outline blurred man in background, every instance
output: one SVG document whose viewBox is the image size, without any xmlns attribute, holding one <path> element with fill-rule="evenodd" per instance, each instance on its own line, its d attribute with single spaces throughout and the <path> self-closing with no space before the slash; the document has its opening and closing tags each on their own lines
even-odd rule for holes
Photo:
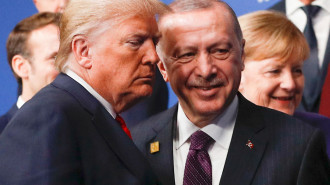
<svg viewBox="0 0 330 185">
<path fill-rule="evenodd" d="M 58 74 L 58 72 L 55 68 L 54 63 L 59 47 L 59 21 L 60 15 L 58 14 L 47 12 L 39 13 L 25 19 L 18 23 L 10 34 L 7 41 L 7 52 L 8 62 L 19 85 L 22 86 L 22 91 L 17 101 L 6 114 L 0 117 L 0 134 L 5 127 L 19 108 L 27 101 L 31 99 L 39 90 L 53 81 Z"/>
<path fill-rule="evenodd" d="M 63 13 L 64 10 L 66 6 L 69 1 L 70 0 L 33 0 L 33 4 L 34 3 L 36 7 L 39 12 L 58 12 Z"/>
</svg>

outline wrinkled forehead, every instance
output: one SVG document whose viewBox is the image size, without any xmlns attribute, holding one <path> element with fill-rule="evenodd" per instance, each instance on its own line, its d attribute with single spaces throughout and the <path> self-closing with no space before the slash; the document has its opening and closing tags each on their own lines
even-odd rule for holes
<svg viewBox="0 0 330 185">
<path fill-rule="evenodd" d="M 177 29 L 190 31 L 188 30 L 196 30 L 210 26 L 215 25 L 213 26 L 221 25 L 229 27 L 229 29 L 234 29 L 232 21 L 231 22 L 232 18 L 230 15 L 227 10 L 221 7 L 214 7 L 210 8 L 190 11 L 188 12 L 181 12 L 168 14 L 162 17 L 161 18 L 159 22 L 159 32 L 175 31 Z"/>
</svg>

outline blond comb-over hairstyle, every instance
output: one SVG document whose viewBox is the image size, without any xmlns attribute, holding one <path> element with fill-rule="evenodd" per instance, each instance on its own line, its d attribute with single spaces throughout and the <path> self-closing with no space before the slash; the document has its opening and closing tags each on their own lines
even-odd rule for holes
<svg viewBox="0 0 330 185">
<path fill-rule="evenodd" d="M 112 26 L 116 25 L 123 21 L 136 16 L 147 17 L 154 16 L 158 14 L 160 15 L 168 11 L 170 9 L 166 5 L 158 0 L 70 0 L 70 1 L 63 14 L 60 27 L 60 46 L 57 58 L 56 59 L 55 65 L 60 71 L 64 71 L 67 65 L 68 58 L 72 52 L 71 43 L 75 35 L 83 35 L 91 39 L 101 34 Z"/>
<path fill-rule="evenodd" d="M 306 60 L 309 56 L 309 47 L 305 38 L 302 32 L 283 14 L 279 12 L 262 10 L 264 11 L 258 11 L 241 16 L 238 18 L 243 34 L 244 39 L 246 40 L 245 47 L 245 53 L 246 61 L 251 60 L 260 61 L 269 58 L 273 58 L 275 57 L 282 61 L 286 61 L 293 56 L 296 59 L 302 61 Z"/>
</svg>

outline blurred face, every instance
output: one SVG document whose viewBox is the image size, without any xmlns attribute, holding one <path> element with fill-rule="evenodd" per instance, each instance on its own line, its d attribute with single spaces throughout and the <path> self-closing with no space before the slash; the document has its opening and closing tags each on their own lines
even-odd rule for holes
<svg viewBox="0 0 330 185">
<path fill-rule="evenodd" d="M 298 61 L 292 58 L 287 61 L 281 61 L 276 58 L 270 58 L 265 60 L 257 61 L 245 61 L 245 68 L 242 74 L 242 81 L 240 87 L 240 92 L 248 99 L 254 103 L 258 105 L 274 109 L 288 114 L 293 115 L 294 111 L 299 104 L 301 100 L 303 91 L 304 83 L 304 77 L 302 73 L 302 61 Z"/>
<path fill-rule="evenodd" d="M 158 39 L 158 30 L 156 21 L 154 17 L 136 17 L 125 20 L 118 25 L 110 27 L 110 29 L 99 36 L 92 42 L 91 49 L 93 63 L 90 76 L 91 78 L 90 85 L 109 102 L 111 103 L 117 113 L 121 112 L 130 107 L 142 98 L 151 95 L 155 72 L 155 65 L 159 60 L 159 59 L 155 50 L 155 43 Z"/>
<path fill-rule="evenodd" d="M 28 48 L 30 49 L 31 55 L 29 62 L 30 68 L 28 78 L 28 82 L 22 85 L 24 86 L 28 86 L 35 95 L 38 91 L 42 88 L 52 82 L 58 74 L 58 72 L 55 68 L 54 64 L 55 60 L 55 55 L 56 57 L 59 47 L 59 31 L 57 26 L 53 25 L 48 25 L 33 31 L 30 36 L 28 42 Z"/>
<path fill-rule="evenodd" d="M 238 39 L 235 32 L 231 15 L 225 8 L 216 6 L 216 8 L 168 15 L 161 20 L 160 29 L 162 36 L 160 42 L 165 66 L 159 65 L 165 80 L 170 82 L 172 89 L 176 94 L 183 109 L 188 118 L 194 123 L 201 127 L 206 125 L 216 117 L 223 112 L 232 101 L 236 94 L 240 81 L 241 73 L 242 69 L 243 41 Z"/>
<path fill-rule="evenodd" d="M 300 0 L 303 4 L 307 5 L 311 4 L 314 0 Z"/>
<path fill-rule="evenodd" d="M 70 0 L 33 0 L 35 4 L 35 5 L 39 12 L 54 12 L 54 13 L 58 12 L 63 13 L 64 10 L 66 6 L 69 1 Z"/>
</svg>

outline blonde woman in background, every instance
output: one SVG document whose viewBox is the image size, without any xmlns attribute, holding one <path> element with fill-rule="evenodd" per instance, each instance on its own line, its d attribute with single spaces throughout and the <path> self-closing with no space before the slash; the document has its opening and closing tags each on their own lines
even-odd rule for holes
<svg viewBox="0 0 330 185">
<path fill-rule="evenodd" d="M 245 46 L 245 58 L 244 62 L 245 68 L 243 72 L 239 91 L 248 99 L 258 105 L 277 110 L 293 116 L 321 129 L 325 134 L 327 138 L 327 150 L 329 158 L 330 156 L 330 119 L 315 113 L 299 112 L 295 111 L 302 99 L 304 84 L 304 77 L 302 69 L 303 62 L 309 55 L 309 47 L 303 35 L 296 26 L 281 13 L 270 11 L 258 11 L 238 17 L 243 32 L 243 36 L 246 41 Z"/>
</svg>

